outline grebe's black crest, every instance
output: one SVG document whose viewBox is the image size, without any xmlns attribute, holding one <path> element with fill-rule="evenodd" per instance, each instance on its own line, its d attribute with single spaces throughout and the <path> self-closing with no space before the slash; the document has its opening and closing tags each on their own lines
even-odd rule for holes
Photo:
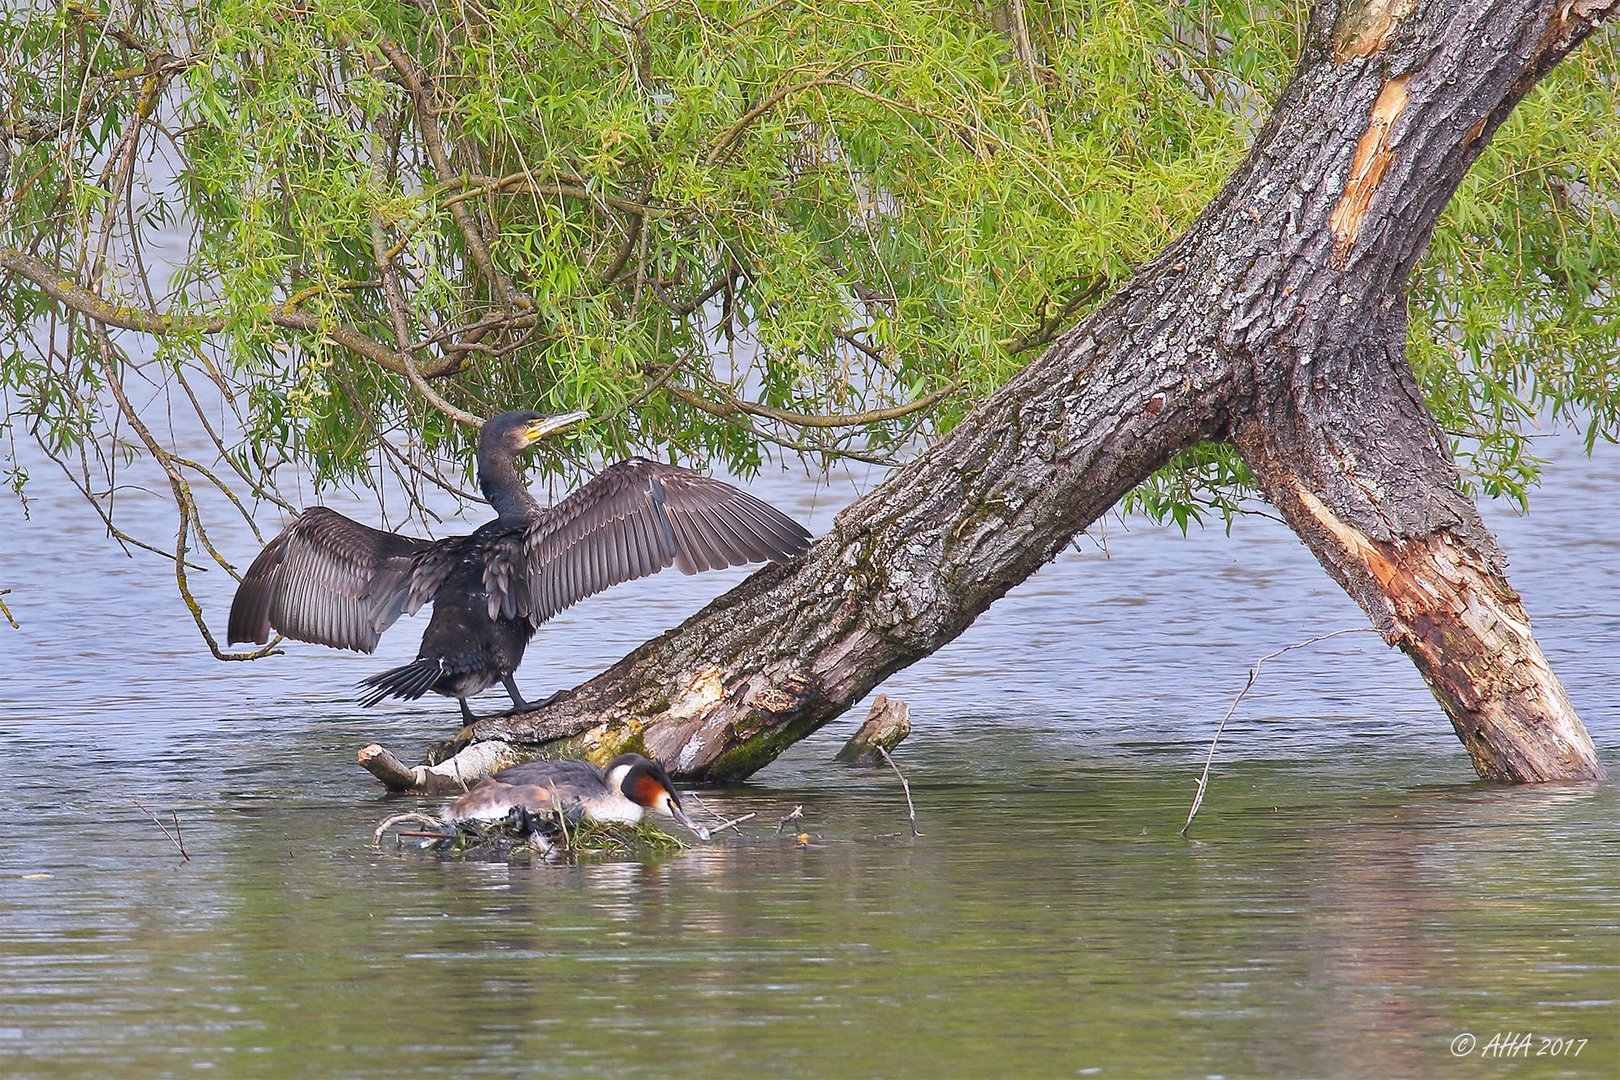
<svg viewBox="0 0 1620 1080">
<path fill-rule="evenodd" d="M 801 525 L 739 488 L 679 467 L 635 457 L 609 467 L 555 506 L 544 509 L 531 497 L 517 473 L 516 456 L 540 439 L 585 420 L 583 411 L 548 417 L 525 409 L 493 416 L 480 432 L 477 461 L 479 483 L 497 517 L 469 535 L 430 541 L 374 529 L 321 506 L 307 509 L 264 548 L 245 574 L 232 604 L 227 640 L 266 643 L 274 632 L 297 639 L 370 654 L 389 625 L 431 602 L 434 609 L 415 661 L 365 679 L 361 703 L 370 706 L 387 697 L 417 698 L 430 691 L 458 698 L 465 721 L 474 720 L 466 699 L 500 681 L 518 709 L 529 708 L 512 676 L 535 629 L 562 610 L 610 586 L 674 567 L 687 574 L 757 561 L 786 561 L 809 547 L 810 535 Z"/>
</svg>

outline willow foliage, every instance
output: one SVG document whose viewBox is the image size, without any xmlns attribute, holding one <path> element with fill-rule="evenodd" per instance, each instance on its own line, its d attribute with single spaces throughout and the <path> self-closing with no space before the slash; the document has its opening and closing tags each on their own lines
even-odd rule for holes
<svg viewBox="0 0 1620 1080">
<path fill-rule="evenodd" d="M 305 468 L 318 482 L 367 481 L 379 438 L 418 467 L 472 439 L 450 416 L 522 405 L 595 410 L 591 450 L 646 448 L 748 471 L 772 442 L 828 454 L 889 458 L 950 425 L 1188 224 L 1236 165 L 1298 57 L 1306 12 L 1302 4 L 1207 0 L 1149 3 L 682 2 L 390 0 L 73 0 L 0 14 L 0 246 L 10 261 L 0 333 L 0 366 L 10 438 L 27 428 L 69 462 L 140 419 L 136 448 L 166 462 L 185 513 L 188 467 L 160 419 L 169 408 L 195 408 L 220 435 L 235 473 L 207 479 L 270 494 L 281 468 Z M 1620 429 L 1615 282 L 1620 266 L 1616 35 L 1609 31 L 1552 72 L 1503 129 L 1450 208 L 1413 295 L 1412 352 L 1434 407 L 1482 488 L 1521 500 L 1536 471 L 1525 435 L 1549 412 L 1575 417 L 1595 439 Z M 1245 472 L 1213 447 L 1184 457 L 1136 496 L 1150 512 L 1184 522 L 1241 490 Z"/>
</svg>

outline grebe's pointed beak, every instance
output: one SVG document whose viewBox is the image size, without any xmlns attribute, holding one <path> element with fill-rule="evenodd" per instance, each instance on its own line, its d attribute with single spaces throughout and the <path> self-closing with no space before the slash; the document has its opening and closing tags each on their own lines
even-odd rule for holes
<svg viewBox="0 0 1620 1080">
<path fill-rule="evenodd" d="M 671 815 L 676 821 L 690 830 L 702 840 L 706 841 L 711 838 L 710 830 L 692 821 L 678 803 L 671 799 L 666 805 Z"/>
</svg>

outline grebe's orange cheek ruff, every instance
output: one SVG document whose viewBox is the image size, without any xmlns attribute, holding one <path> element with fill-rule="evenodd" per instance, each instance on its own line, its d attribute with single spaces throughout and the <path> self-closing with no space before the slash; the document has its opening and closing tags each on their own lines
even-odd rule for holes
<svg viewBox="0 0 1620 1080">
<path fill-rule="evenodd" d="M 646 808 L 662 810 L 662 804 L 669 796 L 669 790 L 650 772 L 642 771 L 632 779 L 630 789 L 625 794 L 635 803 Z"/>
</svg>

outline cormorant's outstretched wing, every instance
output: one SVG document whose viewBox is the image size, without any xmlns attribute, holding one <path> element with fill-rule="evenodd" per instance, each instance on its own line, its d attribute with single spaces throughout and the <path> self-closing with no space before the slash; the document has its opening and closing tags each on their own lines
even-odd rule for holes
<svg viewBox="0 0 1620 1080">
<path fill-rule="evenodd" d="M 433 542 L 371 528 L 324 507 L 308 508 L 266 546 L 248 569 L 233 600 L 228 627 L 228 641 L 268 642 L 272 629 L 295 639 L 369 653 L 375 649 L 382 632 L 407 610 L 414 611 L 432 595 L 413 580 L 413 570 L 424 562 L 432 563 L 436 548 L 460 540 Z"/>
<path fill-rule="evenodd" d="M 673 565 L 686 574 L 762 560 L 785 561 L 808 548 L 811 536 L 801 525 L 750 494 L 728 484 L 684 469 L 638 457 L 613 465 L 532 522 L 522 535 L 520 552 L 508 547 L 505 558 L 493 557 L 486 566 L 485 585 L 490 590 L 492 610 L 498 607 L 509 617 L 524 613 L 536 626 L 571 605 L 612 585 L 652 574 Z M 518 585 L 513 570 L 526 569 L 526 589 L 499 587 L 504 579 Z"/>
</svg>

